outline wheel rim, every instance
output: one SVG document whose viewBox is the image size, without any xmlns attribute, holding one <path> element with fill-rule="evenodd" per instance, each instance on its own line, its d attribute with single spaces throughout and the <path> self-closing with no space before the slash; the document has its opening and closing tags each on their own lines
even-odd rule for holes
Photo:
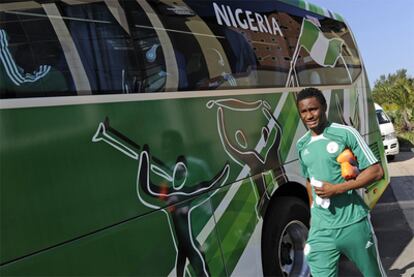
<svg viewBox="0 0 414 277">
<path fill-rule="evenodd" d="M 286 276 L 309 276 L 310 271 L 304 257 L 304 252 L 303 250 L 306 243 L 306 239 L 308 234 L 308 229 L 301 221 L 295 220 L 288 223 L 284 229 L 280 238 L 278 248 L 279 265 L 285 277 Z"/>
</svg>

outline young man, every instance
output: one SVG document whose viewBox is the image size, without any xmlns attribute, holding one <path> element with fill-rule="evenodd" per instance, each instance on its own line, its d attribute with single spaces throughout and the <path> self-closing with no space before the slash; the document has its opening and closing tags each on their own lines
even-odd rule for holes
<svg viewBox="0 0 414 277">
<path fill-rule="evenodd" d="M 369 209 L 355 190 L 362 188 L 383 177 L 383 171 L 376 158 L 358 132 L 352 127 L 329 122 L 326 115 L 327 107 L 326 101 L 320 90 L 313 88 L 308 88 L 299 92 L 297 96 L 297 104 L 301 119 L 309 130 L 297 143 L 297 148 L 303 175 L 308 179 L 306 183 L 311 207 L 311 226 L 306 245 L 304 251 L 313 277 L 319 277 L 338 276 L 338 261 L 341 254 L 345 255 L 353 262 L 366 277 L 386 276 L 378 254 L 376 239 L 369 218 Z M 346 148 L 350 149 L 357 158 L 360 173 L 355 179 L 347 181 L 341 176 L 341 168 L 336 158 Z M 314 186 L 314 180 L 322 182 L 321 187 Z M 312 201 L 318 197 L 322 198 L 322 201 Z"/>
</svg>

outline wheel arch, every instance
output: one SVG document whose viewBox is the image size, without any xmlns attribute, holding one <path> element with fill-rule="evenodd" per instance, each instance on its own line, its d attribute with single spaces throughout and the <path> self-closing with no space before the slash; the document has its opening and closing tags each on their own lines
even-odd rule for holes
<svg viewBox="0 0 414 277">
<path fill-rule="evenodd" d="M 307 204 L 309 205 L 309 198 L 307 192 L 306 187 L 297 182 L 292 182 L 292 181 L 284 184 L 277 189 L 273 194 L 270 199 L 269 204 L 266 208 L 264 220 L 264 224 L 263 229 L 264 229 L 267 220 L 270 215 L 270 211 L 271 211 L 273 206 L 276 205 L 278 198 L 286 196 L 295 197 L 299 198 Z"/>
</svg>

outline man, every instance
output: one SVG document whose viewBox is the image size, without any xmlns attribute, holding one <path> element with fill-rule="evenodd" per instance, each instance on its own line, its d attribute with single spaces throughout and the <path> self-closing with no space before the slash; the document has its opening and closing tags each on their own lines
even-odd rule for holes
<svg viewBox="0 0 414 277">
<path fill-rule="evenodd" d="M 378 253 L 376 239 L 369 218 L 369 210 L 356 190 L 365 187 L 373 182 L 382 178 L 383 171 L 378 161 L 360 135 L 354 128 L 347 126 L 329 122 L 326 115 L 327 107 L 326 101 L 320 90 L 313 88 L 308 88 L 299 92 L 297 96 L 297 104 L 301 119 L 309 130 L 297 143 L 297 147 L 302 171 L 307 180 L 306 184 L 311 208 L 311 226 L 306 245 L 304 251 L 313 277 L 338 276 L 338 261 L 341 254 L 345 255 L 352 261 L 365 276 L 385 276 Z M 336 158 L 346 148 L 350 149 L 357 158 L 360 174 L 354 179 L 346 181 L 341 175 L 341 168 Z M 318 196 L 328 201 L 327 205 L 318 204 L 312 200 Z M 312 186 L 312 180 L 322 181 L 321 187 Z"/>
</svg>

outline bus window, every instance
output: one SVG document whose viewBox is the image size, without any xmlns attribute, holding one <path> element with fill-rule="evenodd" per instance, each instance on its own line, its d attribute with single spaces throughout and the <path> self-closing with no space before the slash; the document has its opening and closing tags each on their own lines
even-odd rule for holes
<svg viewBox="0 0 414 277">
<path fill-rule="evenodd" d="M 289 54 L 288 40 L 285 32 L 271 32 L 266 29 L 269 32 L 262 32 L 247 30 L 244 32 L 246 36 L 251 43 L 253 49 L 258 60 L 257 71 L 258 79 L 259 77 L 258 87 L 281 87 L 285 86 L 288 71 L 290 63 L 290 59 L 285 58 L 290 56 Z M 284 22 L 288 16 L 284 13 L 277 12 L 272 10 L 264 10 L 268 22 L 271 22 L 277 18 L 278 22 Z"/>
<path fill-rule="evenodd" d="M 170 82 L 165 89 L 168 91 L 174 91 L 179 90 L 183 91 L 196 89 L 200 81 L 204 79 L 208 76 L 208 69 L 205 58 L 208 53 L 203 53 L 198 38 L 205 38 L 203 31 L 197 30 L 199 26 L 195 26 L 194 21 L 195 15 L 190 8 L 183 3 L 176 4 L 171 1 L 150 1 L 150 8 L 157 13 L 158 17 L 153 20 L 154 27 L 158 29 L 159 36 L 163 36 L 168 43 L 163 45 L 164 51 L 168 53 L 167 57 L 173 56 L 175 63 L 167 69 L 168 75 L 175 78 L 178 82 Z"/>
<path fill-rule="evenodd" d="M 239 30 L 228 28 L 223 28 L 209 18 L 204 16 L 204 12 L 199 12 L 211 5 L 211 3 L 196 1 L 191 3 L 176 1 L 150 1 L 153 10 L 158 11 L 160 23 L 168 35 L 173 47 L 174 54 L 177 64 L 177 70 L 168 70 L 168 74 L 179 76 L 178 86 L 178 90 L 201 90 L 250 87 L 257 85 L 257 79 L 255 74 L 256 58 L 247 40 Z M 167 90 L 171 90 L 170 86 Z"/>
<path fill-rule="evenodd" d="M 17 8 L 0 12 L 1 28 L 1 49 L 0 77 L 1 98 L 56 96 L 148 92 L 164 91 L 167 77 L 164 54 L 158 35 L 148 19 L 147 14 L 136 1 L 109 2 L 98 1 L 90 3 L 81 2 L 69 3 L 59 2 L 42 5 L 32 4 L 39 7 L 35 9 L 25 9 L 16 4 Z M 112 7 L 118 4 L 116 14 Z"/>
<path fill-rule="evenodd" d="M 361 72 L 361 63 L 354 43 L 351 35 L 345 24 L 329 18 L 315 17 L 309 15 L 302 23 L 297 45 L 297 50 L 293 55 L 295 59 L 295 66 L 297 81 L 297 85 L 302 86 L 344 84 L 351 84 Z M 319 55 L 314 55 L 311 49 L 323 44 L 327 46 L 326 51 Z M 307 39 L 314 35 L 319 35 L 318 41 L 312 43 Z"/>
<path fill-rule="evenodd" d="M 158 57 L 159 42 L 154 35 L 154 31 L 147 29 L 140 31 L 122 26 L 114 16 L 106 3 L 102 2 L 74 5 L 60 4 L 61 11 L 64 18 L 79 18 L 83 20 L 65 20 L 78 50 L 90 83 L 91 89 L 94 94 L 120 93 L 131 93 L 148 91 L 159 91 L 163 89 L 162 83 L 158 81 L 164 77 L 158 75 L 160 67 L 152 65 L 162 62 L 162 57 Z M 140 9 L 136 2 L 127 1 L 124 8 L 119 11 L 124 12 L 126 18 L 130 17 L 137 18 L 142 21 L 147 21 L 145 14 Z M 135 22 L 141 25 L 148 25 L 148 22 Z"/>
<path fill-rule="evenodd" d="M 38 8 L 25 9 L 18 5 L 18 10 L 5 10 L 1 12 L 1 54 L 3 58 L 0 64 L 1 98 L 154 92 L 248 88 L 264 88 L 294 86 L 309 86 L 351 84 L 361 73 L 361 63 L 351 34 L 344 23 L 282 2 L 264 1 L 259 6 L 247 1 L 212 2 L 191 0 L 185 1 L 128 1 L 54 2 L 41 5 L 34 3 Z M 326 52 L 311 50 L 322 45 L 327 45 Z"/>
<path fill-rule="evenodd" d="M 58 39 L 44 11 L 39 4 L 39 8 L 27 10 L 22 14 L 17 11 L 12 10 L 0 12 L 0 98 L 12 98 L 74 95 L 74 87 L 73 80 Z"/>
<path fill-rule="evenodd" d="M 223 3 L 209 3 L 198 1 L 185 1 L 207 25 L 224 49 L 231 49 L 226 53 L 231 66 L 233 78 L 239 74 L 234 72 L 238 62 L 249 61 L 250 68 L 242 74 L 258 80 L 248 83 L 247 87 L 275 87 L 344 84 L 349 84 L 357 78 L 361 71 L 361 64 L 352 35 L 344 23 L 281 2 L 263 1 L 260 6 L 248 1 L 231 1 Z M 326 51 L 312 51 L 312 46 L 317 48 L 321 45 L 327 45 Z M 229 30 L 241 35 L 244 39 L 239 39 L 229 34 Z M 236 83 L 236 87 L 244 87 L 242 84 Z M 245 50 L 237 49 L 236 44 Z M 319 35 L 320 39 L 314 44 Z M 230 47 L 225 48 L 228 43 Z"/>
</svg>

